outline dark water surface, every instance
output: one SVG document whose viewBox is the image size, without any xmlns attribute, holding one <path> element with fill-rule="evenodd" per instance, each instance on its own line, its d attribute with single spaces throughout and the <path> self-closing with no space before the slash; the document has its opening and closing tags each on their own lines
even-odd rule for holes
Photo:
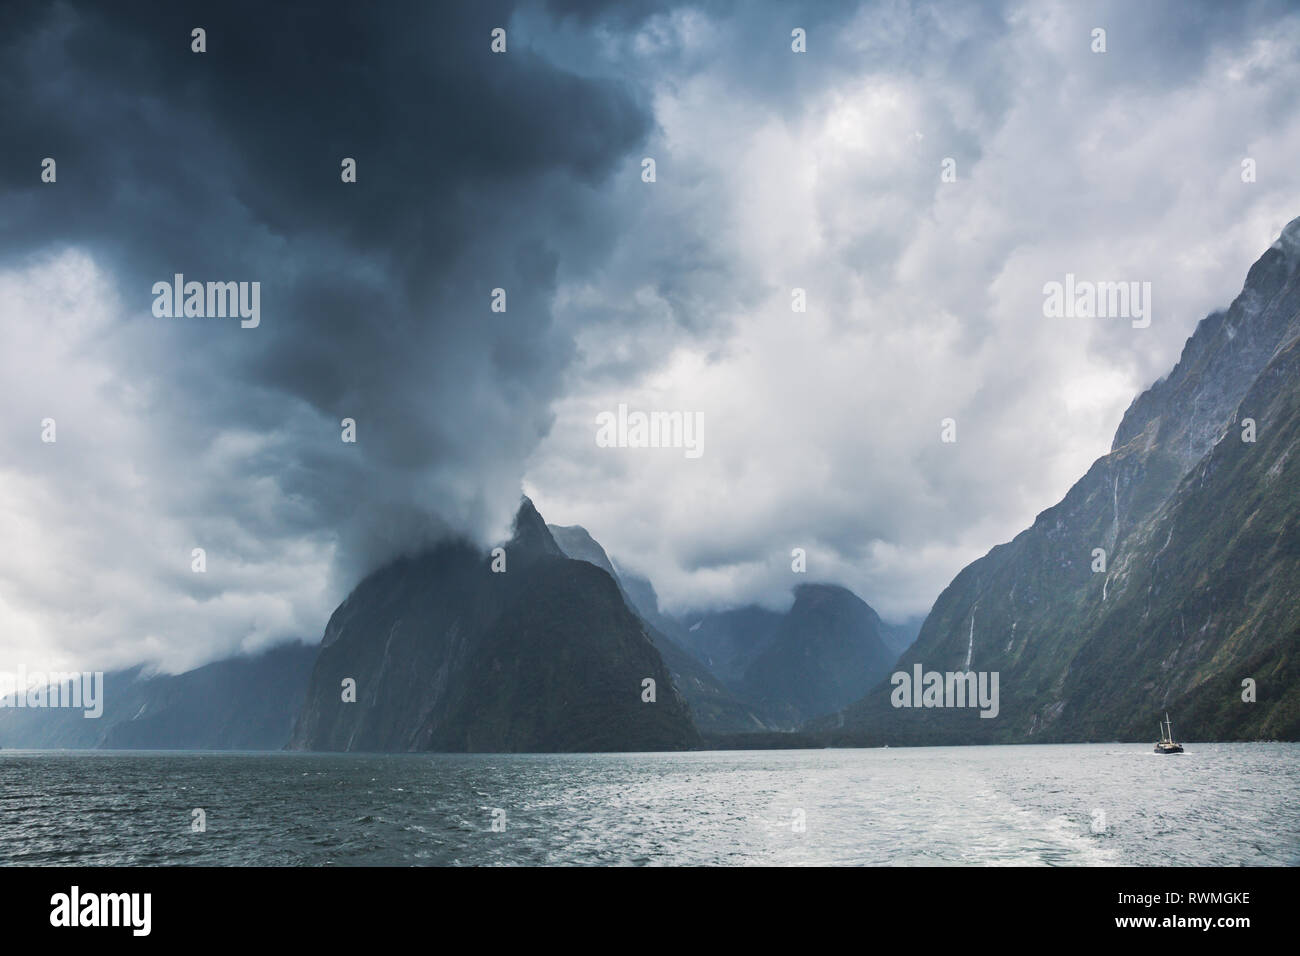
<svg viewBox="0 0 1300 956">
<path fill-rule="evenodd" d="M 577 755 L 366 755 L 0 751 L 0 864 L 426 865 L 576 864 L 1300 865 L 1300 744 L 1190 744 L 1184 756 L 1156 756 L 1149 745 L 1095 745 Z M 207 832 L 191 832 L 192 809 L 205 810 Z M 504 811 L 505 831 L 492 830 L 493 810 Z"/>
</svg>

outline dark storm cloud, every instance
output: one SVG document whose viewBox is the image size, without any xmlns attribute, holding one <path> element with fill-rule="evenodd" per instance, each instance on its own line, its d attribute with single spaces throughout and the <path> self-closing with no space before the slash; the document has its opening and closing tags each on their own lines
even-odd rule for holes
<svg viewBox="0 0 1300 956">
<path fill-rule="evenodd" d="M 278 5 L 229 3 L 193 7 L 159 4 L 27 4 L 6 8 L 1 55 L 4 94 L 3 251 L 9 259 L 65 244 L 84 246 L 115 274 L 131 322 L 149 324 L 157 340 L 126 360 L 138 375 L 170 374 L 168 402 L 183 406 L 196 443 L 230 426 L 264 429 L 283 423 L 285 404 L 298 399 L 324 415 L 328 429 L 297 436 L 302 456 L 324 441 L 338 443 L 337 419 L 357 418 L 365 466 L 381 498 L 386 474 L 486 468 L 525 452 L 549 424 L 543 410 L 572 349 L 553 328 L 548 307 L 561 257 L 590 257 L 582 224 L 599 213 L 597 187 L 650 124 L 622 84 L 579 78 L 542 60 L 517 36 L 504 56 L 490 52 L 490 31 L 510 24 L 513 4 Z M 180 272 L 190 280 L 260 280 L 263 324 L 247 332 L 201 320 L 158 320 L 149 314 L 151 284 Z M 335 479 L 316 481 L 285 479 L 319 506 L 321 522 L 337 520 Z M 35 174 L 44 155 L 58 160 L 58 184 L 45 187 Z M 495 286 L 507 289 L 509 313 L 491 314 L 488 297 Z M 357 184 L 339 183 L 341 158 L 357 158 Z M 190 51 L 190 30 L 207 30 L 207 53 Z M 329 469 L 348 471 L 345 450 L 331 447 Z M 435 480 L 418 506 L 437 512 Z"/>
<path fill-rule="evenodd" d="M 116 621 L 124 634 L 89 636 L 85 645 L 116 639 L 116 657 L 148 654 L 173 665 L 219 654 L 250 632 L 263 642 L 276 636 L 241 619 L 260 616 L 317 638 L 323 618 L 274 611 L 283 601 L 267 569 L 303 561 L 302 576 L 320 571 L 295 548 L 334 551 L 332 601 L 374 565 L 449 529 L 485 537 L 501 530 L 518 499 L 521 462 L 551 425 L 550 405 L 573 353 L 572 339 L 553 322 L 551 300 L 561 267 L 573 275 L 598 262 L 614 223 L 603 186 L 652 126 L 649 114 L 624 80 L 585 78 L 547 60 L 514 27 L 514 3 L 287 4 L 9 3 L 0 12 L 0 268 L 54 271 L 51 289 L 67 287 L 60 252 L 82 251 L 106 281 L 87 285 L 102 302 L 114 296 L 121 309 L 69 349 L 96 362 L 81 378 L 97 383 L 78 411 L 59 415 L 62 447 L 90 433 L 137 476 L 147 488 L 134 514 L 123 500 L 102 518 L 95 560 L 136 568 L 134 581 L 157 621 Z M 261 325 L 247 330 L 231 319 L 154 317 L 152 285 L 177 273 L 189 280 L 261 282 Z M 25 440 L 7 442 L 5 465 L 41 478 L 43 493 L 82 505 L 65 517 L 44 516 L 52 540 L 57 522 L 97 524 L 87 489 L 112 499 L 116 490 L 100 465 L 50 458 Z M 264 585 L 264 606 L 205 613 L 207 628 L 167 618 L 165 593 L 230 599 Z M 66 355 L 50 377 L 5 387 L 28 416 L 74 404 L 57 369 L 71 373 Z M 31 584 L 8 582 L 7 596 L 38 620 L 42 614 Z M 208 575 L 189 574 L 188 541 L 214 553 Z M 144 528 L 168 528 L 170 556 L 160 556 Z M 40 182 L 40 163 L 47 156 L 57 160 L 57 184 Z M 340 442 L 340 420 L 356 419 L 358 444 Z M 508 53 L 491 52 L 491 30 L 507 28 Z M 357 183 L 339 181 L 343 157 L 357 160 Z M 491 292 L 506 289 L 508 312 L 490 312 Z M 194 27 L 206 30 L 206 53 L 190 50 Z"/>
</svg>

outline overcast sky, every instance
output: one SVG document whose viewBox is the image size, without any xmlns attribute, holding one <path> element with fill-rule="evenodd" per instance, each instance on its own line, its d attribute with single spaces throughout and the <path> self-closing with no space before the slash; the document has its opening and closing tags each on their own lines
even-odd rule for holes
<svg viewBox="0 0 1300 956">
<path fill-rule="evenodd" d="M 0 24 L 0 669 L 152 664 L 172 671 L 290 639 L 318 640 L 330 612 L 369 569 L 449 532 L 490 544 L 504 536 L 523 490 L 551 523 L 585 525 L 619 562 L 650 576 L 670 610 L 784 602 L 800 579 L 845 583 L 888 618 L 924 613 L 960 567 L 1026 527 L 1105 451 L 1129 401 L 1171 367 L 1199 318 L 1234 298 L 1249 266 L 1300 211 L 1300 15 L 1288 3 L 994 4 L 589 3 L 560 1 L 284 8 L 257 4 L 5 4 Z M 1044 317 L 1043 286 L 1070 273 L 1086 280 L 1151 282 L 1152 321 Z M 262 320 L 154 316 L 152 286 L 179 273 L 195 281 L 260 281 Z M 619 406 L 702 415 L 702 451 L 597 447 L 596 416 Z M 807 550 L 807 576 L 791 574 L 791 549 Z M 357 159 L 357 183 L 340 182 L 341 158 Z M 207 53 L 191 52 L 191 28 L 207 29 Z M 340 441 L 342 418 L 357 420 L 357 443 Z M 507 52 L 491 52 L 492 28 L 506 28 Z M 56 159 L 57 181 L 41 182 L 43 158 Z M 956 443 L 940 442 L 944 418 L 956 420 Z M 492 289 L 506 289 L 506 312 L 491 311 Z M 792 312 L 792 289 L 806 290 L 807 312 Z M 792 52 L 792 29 L 806 30 L 806 53 Z M 193 548 L 206 549 L 207 572 L 192 571 Z M 42 441 L 42 420 L 55 419 L 57 441 Z"/>
</svg>

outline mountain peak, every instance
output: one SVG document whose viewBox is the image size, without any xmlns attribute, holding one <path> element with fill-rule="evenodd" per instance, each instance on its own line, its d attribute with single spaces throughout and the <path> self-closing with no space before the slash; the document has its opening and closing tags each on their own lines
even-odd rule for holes
<svg viewBox="0 0 1300 956">
<path fill-rule="evenodd" d="M 528 497 L 524 496 L 514 520 L 512 538 L 508 546 L 509 552 L 533 556 L 549 555 L 556 556 L 563 556 L 563 552 L 555 541 L 544 520 Z"/>
<path fill-rule="evenodd" d="M 585 528 L 579 525 L 563 526 L 548 524 L 547 528 L 562 553 L 571 559 L 584 560 L 604 570 L 617 581 L 618 577 L 604 549 L 590 534 Z"/>
<path fill-rule="evenodd" d="M 522 498 L 508 545 L 509 574 L 492 573 L 477 550 L 463 542 L 368 576 L 330 620 L 331 642 L 322 646 L 290 744 L 290 749 L 357 751 L 572 752 L 685 749 L 698 743 L 699 735 L 667 665 L 609 576 L 585 562 L 566 560 L 530 499 Z M 350 676 L 363 691 L 354 702 L 341 700 L 336 688 Z M 640 692 L 647 676 L 658 684 L 658 704 L 646 708 Z"/>
<path fill-rule="evenodd" d="M 796 613 L 796 609 L 800 612 L 823 606 L 835 606 L 843 608 L 864 608 L 878 618 L 874 610 L 863 599 L 850 589 L 840 585 L 824 582 L 810 582 L 797 585 L 794 590 L 795 601 L 790 613 Z"/>
<path fill-rule="evenodd" d="M 832 712 L 851 703 L 886 676 L 897 656 L 882 640 L 880 618 L 868 604 L 850 590 L 839 585 L 813 582 L 796 586 L 794 606 L 779 622 L 770 644 L 759 653 L 745 671 L 743 685 L 755 699 L 783 706 L 795 722 Z"/>
<path fill-rule="evenodd" d="M 846 597 L 856 600 L 862 600 L 849 589 L 839 585 L 825 582 L 810 582 L 799 584 L 794 588 L 795 600 L 821 598 Z"/>
<path fill-rule="evenodd" d="M 1296 334 L 1300 292 L 1293 278 L 1300 265 L 1300 217 L 1287 224 L 1278 240 L 1250 268 L 1240 293 L 1226 310 L 1216 310 L 1201 320 L 1184 346 L 1178 362 L 1169 373 L 1133 399 L 1117 430 L 1110 450 L 1115 453 L 1141 436 L 1140 446 L 1149 450 L 1154 442 L 1175 461 L 1178 471 L 1186 471 L 1217 441 L 1241 397 L 1278 348 Z"/>
<path fill-rule="evenodd" d="M 1274 242 L 1271 248 L 1279 250 L 1290 259 L 1300 259 L 1300 217 L 1296 217 L 1281 230 L 1278 240 Z"/>
</svg>

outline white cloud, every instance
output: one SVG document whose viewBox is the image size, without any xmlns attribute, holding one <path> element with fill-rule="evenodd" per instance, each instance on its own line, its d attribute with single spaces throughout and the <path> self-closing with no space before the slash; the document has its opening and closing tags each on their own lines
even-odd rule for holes
<svg viewBox="0 0 1300 956">
<path fill-rule="evenodd" d="M 809 578 L 844 582 L 887 615 L 923 613 L 960 568 L 1025 527 L 1105 453 L 1130 399 L 1171 367 L 1198 320 L 1235 297 L 1249 265 L 1300 207 L 1300 172 L 1281 158 L 1300 154 L 1300 115 L 1278 103 L 1300 86 L 1296 20 L 1259 24 L 1253 36 L 1197 37 L 1205 56 L 1184 51 L 1153 22 L 1114 7 L 1104 11 L 1112 53 L 1088 51 L 1092 15 L 1058 3 L 1013 11 L 1005 31 L 969 38 L 955 22 L 924 40 L 937 54 L 899 65 L 864 56 L 860 68 L 824 73 L 825 85 L 794 98 L 774 95 L 761 67 L 740 76 L 728 57 L 694 60 L 694 72 L 665 79 L 655 90 L 660 180 L 644 192 L 603 283 L 559 292 L 584 298 L 583 312 L 624 313 L 624 324 L 580 338 L 583 356 L 549 437 L 530 462 L 527 487 L 548 520 L 583 524 L 623 562 L 647 573 L 674 607 L 773 601 L 798 580 L 789 570 L 791 547 L 809 549 Z M 623 401 L 635 407 L 701 411 L 706 421 L 706 452 L 697 462 L 665 450 L 596 448 L 593 416 Z M 1151 329 L 1134 329 L 1126 319 L 1044 319 L 1042 286 L 1070 271 L 1086 279 L 1151 281 L 1155 314 Z M 886 35 L 906 46 L 920 27 L 888 7 L 883 16 L 862 16 L 835 42 L 858 51 L 877 51 Z M 678 315 L 627 290 L 652 284 L 663 268 L 666 236 L 683 251 L 673 289 Z M 1238 176 L 1247 149 L 1269 173 L 1248 186 Z M 958 444 L 939 443 L 939 420 L 958 420 Z M 808 314 L 790 312 L 790 289 L 807 288 Z M 601 369 L 632 370 L 632 354 L 649 365 L 637 381 Z M 958 182 L 940 183 L 940 161 L 957 159 Z M 702 35 L 733 38 L 738 31 L 721 22 Z M 1149 75 L 1132 83 L 1135 56 Z"/>
<path fill-rule="evenodd" d="M 105 669 L 145 662 L 175 672 L 230 654 L 258 650 L 285 640 L 316 637 L 333 598 L 325 587 L 334 550 L 328 538 L 266 535 L 270 515 L 293 510 L 273 482 L 246 478 L 241 469 L 274 437 L 222 430 L 205 450 L 189 451 L 176 437 L 187 427 L 184 412 L 169 406 L 157 380 L 122 381 L 123 351 L 137 350 L 150 329 L 129 319 L 112 281 L 85 252 L 71 249 L 0 274 L 0 376 L 6 413 L 0 421 L 5 458 L 0 469 L 0 670 Z M 208 511 L 214 490 L 241 497 L 241 507 Z M 207 550 L 207 572 L 191 571 L 191 552 L 197 546 Z M 42 442 L 42 420 L 55 419 L 54 443 Z"/>
</svg>

